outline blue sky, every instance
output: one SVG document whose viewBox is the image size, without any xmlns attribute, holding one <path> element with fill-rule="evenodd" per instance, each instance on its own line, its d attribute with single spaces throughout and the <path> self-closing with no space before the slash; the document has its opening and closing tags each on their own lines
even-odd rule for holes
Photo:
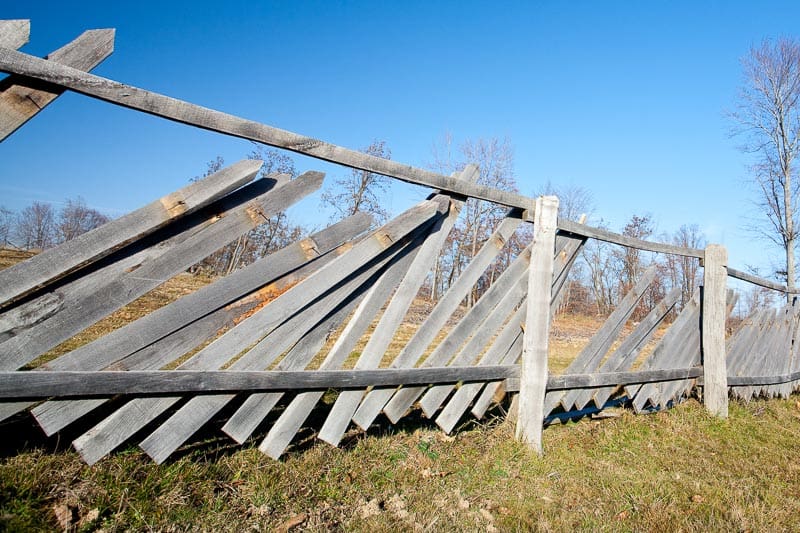
<svg viewBox="0 0 800 533">
<path fill-rule="evenodd" d="M 31 42 L 21 50 L 41 57 L 71 40 L 86 29 L 114 27 L 117 31 L 115 53 L 93 72 L 99 75 L 352 148 L 362 148 L 375 139 L 385 139 L 396 160 L 423 167 L 431 163 L 433 144 L 449 131 L 455 138 L 508 137 L 516 149 L 516 178 L 522 193 L 531 195 L 546 182 L 584 187 L 593 193 L 598 217 L 618 231 L 633 214 L 651 214 L 660 232 L 672 232 L 682 224 L 697 223 L 711 241 L 729 246 L 732 266 L 767 265 L 773 257 L 764 244 L 751 240 L 743 229 L 749 207 L 745 156 L 738 152 L 724 112 L 733 108 L 741 76 L 739 59 L 766 36 L 799 36 L 800 2 L 656 2 L 218 2 L 150 2 L 29 2 L 0 6 L 0 18 L 31 18 Z M 117 216 L 185 185 L 219 154 L 230 164 L 250 153 L 250 143 L 172 123 L 68 93 L 0 145 L 0 205 L 17 210 L 35 200 L 58 202 L 81 194 L 91 206 Z M 427 194 L 425 189 L 403 185 L 393 188 L 386 202 L 396 212 Z M 318 196 L 291 211 L 298 223 L 321 225 Z M 346 170 L 297 156 L 298 168 L 326 170 L 329 182 Z"/>
</svg>

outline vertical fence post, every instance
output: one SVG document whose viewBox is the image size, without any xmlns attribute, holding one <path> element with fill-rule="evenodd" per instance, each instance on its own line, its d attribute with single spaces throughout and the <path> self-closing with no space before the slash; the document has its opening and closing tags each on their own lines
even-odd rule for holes
<svg viewBox="0 0 800 533">
<path fill-rule="evenodd" d="M 528 444 L 540 454 L 542 453 L 542 433 L 544 414 L 544 402 L 548 373 L 548 344 L 550 324 L 550 311 L 555 242 L 557 226 L 558 198 L 554 196 L 536 198 L 534 220 L 534 234 L 529 274 L 526 326 L 524 332 L 520 381 L 519 406 L 516 427 L 516 438 Z"/>
<path fill-rule="evenodd" d="M 727 252 L 722 245 L 711 244 L 706 247 L 704 261 L 704 278 L 702 308 L 702 360 L 704 372 L 704 382 L 703 399 L 707 410 L 714 415 L 724 418 L 728 417 L 728 394 L 725 344 Z"/>
</svg>

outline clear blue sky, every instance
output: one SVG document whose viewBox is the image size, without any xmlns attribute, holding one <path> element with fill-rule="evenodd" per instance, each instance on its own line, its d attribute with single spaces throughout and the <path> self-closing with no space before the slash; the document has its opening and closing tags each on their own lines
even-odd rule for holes
<svg viewBox="0 0 800 533">
<path fill-rule="evenodd" d="M 769 264 L 765 245 L 746 238 L 744 216 L 749 209 L 745 158 L 736 149 L 724 111 L 732 109 L 741 77 L 739 59 L 764 37 L 800 34 L 800 2 L 673 1 L 623 2 L 378 2 L 5 2 L 0 18 L 31 18 L 31 41 L 21 51 L 42 56 L 90 28 L 117 28 L 115 53 L 93 72 L 99 75 L 352 148 L 362 148 L 375 139 L 386 139 L 396 160 L 424 167 L 431 161 L 431 145 L 449 131 L 456 139 L 509 136 L 515 148 L 517 181 L 523 193 L 531 195 L 545 182 L 582 186 L 593 193 L 597 217 L 617 231 L 632 214 L 651 214 L 661 231 L 672 232 L 684 223 L 697 223 L 711 241 L 729 246 L 732 266 Z M 250 143 L 172 123 L 68 93 L 0 145 L 0 205 L 18 210 L 34 200 L 58 202 L 81 194 L 91 206 L 116 216 L 183 186 L 219 154 L 231 164 L 251 151 Z M 395 212 L 428 192 L 420 188 L 396 187 L 387 201 Z M 318 197 L 291 212 L 299 222 L 319 226 Z M 324 169 L 331 180 L 345 170 L 296 156 L 299 169 Z"/>
</svg>

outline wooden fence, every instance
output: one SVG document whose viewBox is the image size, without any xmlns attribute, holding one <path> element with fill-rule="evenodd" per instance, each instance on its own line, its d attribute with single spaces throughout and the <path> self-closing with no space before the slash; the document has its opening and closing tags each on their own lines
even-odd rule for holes
<svg viewBox="0 0 800 533">
<path fill-rule="evenodd" d="M 43 60 L 15 50 L 28 41 L 27 21 L 0 21 L 0 70 L 9 74 L 0 84 L 0 139 L 4 139 L 67 90 L 183 123 L 301 153 L 349 167 L 375 172 L 434 189 L 427 199 L 372 231 L 369 216 L 356 214 L 79 347 L 54 357 L 53 349 L 320 188 L 325 176 L 310 171 L 292 180 L 276 174 L 257 179 L 261 162 L 243 160 L 101 227 L 0 272 L 0 419 L 28 410 L 49 436 L 86 417 L 99 421 L 72 443 L 90 465 L 133 437 L 154 460 L 161 463 L 209 421 L 224 412 L 222 431 L 240 444 L 268 427 L 258 449 L 275 459 L 282 455 L 315 408 L 328 411 L 317 437 L 337 446 L 352 424 L 367 430 L 381 413 L 395 424 L 417 406 L 448 433 L 466 416 L 481 418 L 509 393 L 517 393 L 517 436 L 541 452 L 542 423 L 559 413 L 571 413 L 621 399 L 638 411 L 665 407 L 699 393 L 712 413 L 726 417 L 728 396 L 790 395 L 800 378 L 797 350 L 798 310 L 795 304 L 751 316 L 726 340 L 725 324 L 736 297 L 725 286 L 730 276 L 786 292 L 780 285 L 727 268 L 725 248 L 690 249 L 635 239 L 559 218 L 557 197 L 532 198 L 476 184 L 479 169 L 473 165 L 450 177 L 339 147 L 89 74 L 113 49 L 113 30 L 90 30 Z M 669 293 L 625 336 L 623 330 L 656 274 L 647 270 L 562 375 L 548 373 L 548 349 L 552 316 L 562 298 L 569 270 L 589 238 L 650 251 L 699 258 L 704 266 L 704 284 L 668 326 L 664 321 L 676 307 L 678 292 Z M 400 335 L 412 306 L 467 198 L 486 200 L 509 208 L 496 230 L 411 334 Z M 521 226 L 533 224 L 534 241 L 511 262 L 473 306 L 464 312 L 462 302 Z"/>
</svg>

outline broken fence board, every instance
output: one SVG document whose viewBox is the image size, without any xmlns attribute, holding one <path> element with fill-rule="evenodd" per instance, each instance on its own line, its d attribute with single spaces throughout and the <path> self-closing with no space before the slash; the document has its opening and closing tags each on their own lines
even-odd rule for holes
<svg viewBox="0 0 800 533">
<path fill-rule="evenodd" d="M 136 210 L 53 248 L 47 250 L 0 272 L 0 302 L 10 303 L 84 266 L 100 259 L 130 243 L 152 233 L 175 220 L 199 209 L 253 180 L 264 162 L 246 159 Z"/>
<path fill-rule="evenodd" d="M 513 234 L 521 222 L 522 211 L 511 209 L 494 232 L 472 259 L 458 278 L 443 295 L 432 312 L 389 366 L 395 368 L 411 367 L 416 365 L 426 349 L 439 333 L 441 329 L 486 269 L 502 249 L 507 241 Z M 395 392 L 395 389 L 384 389 L 375 388 L 366 395 L 354 416 L 354 421 L 363 429 L 369 427 Z"/>
<path fill-rule="evenodd" d="M 0 20 L 0 47 L 4 48 L 17 49 L 28 43 L 30 34 L 30 20 L 24 19 L 15 19 L 13 20 Z"/>
<path fill-rule="evenodd" d="M 123 270 L 115 276 L 107 276 L 103 270 L 96 271 L 93 275 L 75 282 L 80 288 L 79 298 L 68 298 L 69 308 L 19 335 L 4 342 L 0 347 L 3 351 L 0 368 L 7 370 L 18 368 L 30 362 L 43 353 L 162 283 L 264 221 L 266 216 L 278 212 L 320 187 L 323 175 L 309 172 L 306 180 L 302 176 L 246 202 L 252 195 L 251 186 L 259 193 L 263 187 L 260 180 L 222 199 L 219 204 L 224 216 L 217 210 L 209 211 L 215 204 L 180 221 L 182 231 L 177 235 L 159 244 L 157 250 L 143 249 L 144 261 L 135 264 L 140 266 L 130 271 Z"/>
<path fill-rule="evenodd" d="M 327 370 L 341 367 L 352 352 L 359 340 L 378 314 L 398 285 L 417 253 L 415 253 L 406 255 L 391 264 L 371 286 L 349 321 L 320 365 L 319 370 Z M 258 448 L 263 452 L 276 460 L 290 443 L 293 436 L 300 427 L 324 393 L 316 391 L 300 393 L 290 403 L 275 423 Z M 255 428 L 253 417 L 263 418 L 269 410 L 256 404 L 266 403 L 270 409 L 278 399 L 276 394 L 252 395 L 234 415 L 223 429 L 238 442 L 243 442 Z"/>
<path fill-rule="evenodd" d="M 396 290 L 355 364 L 355 369 L 364 369 L 377 368 L 391 343 L 408 310 L 432 266 L 436 261 L 445 242 L 459 215 L 461 203 L 455 204 L 451 202 L 448 216 L 437 223 L 421 245 L 419 251 L 405 273 Z M 337 447 L 367 390 L 360 391 L 344 391 L 340 393 L 317 437 Z M 449 201 L 449 197 L 441 196 Z"/>
<path fill-rule="evenodd" d="M 179 368 L 219 368 L 231 357 L 241 351 L 241 346 L 248 346 L 266 336 L 286 319 L 304 307 L 306 301 L 312 301 L 347 277 L 349 273 L 361 268 L 364 263 L 382 255 L 385 261 L 392 258 L 383 252 L 390 249 L 394 243 L 402 242 L 407 234 L 423 230 L 438 216 L 445 211 L 445 207 L 436 202 L 425 201 L 402 214 L 374 232 L 347 252 L 268 304 L 193 356 Z M 143 413 L 132 419 L 132 424 L 139 427 L 126 427 L 122 431 L 117 424 L 114 429 L 130 436 L 181 399 L 171 397 L 169 402 L 163 402 L 155 406 L 160 412 Z M 103 435 L 95 441 L 82 441 L 81 446 L 93 448 L 93 454 L 104 455 L 112 450 L 104 447 L 107 437 Z M 369 269 L 364 275 L 362 268 L 362 276 L 371 276 Z"/>
<path fill-rule="evenodd" d="M 315 335 L 314 330 L 327 336 L 331 324 L 324 317 L 332 314 L 337 325 L 353 307 L 366 289 L 368 279 L 374 271 L 384 267 L 382 262 L 372 268 L 359 273 L 345 284 L 339 284 L 332 290 L 278 326 L 265 338 L 229 366 L 228 371 L 264 370 L 285 351 L 302 340 L 304 334 Z M 187 439 L 234 398 L 235 394 L 196 397 L 191 399 L 141 443 L 142 449 L 156 462 L 161 463 Z M 309 363 L 315 354 L 307 350 L 295 352 L 292 348 L 276 368 L 301 368 Z M 190 370 L 208 369 L 208 361 L 197 358 L 194 365 L 184 364 L 179 368 Z M 273 394 L 276 403 L 280 394 Z M 415 248 L 405 254 L 413 255 Z M 274 402 L 264 414 L 273 407 Z"/>
<path fill-rule="evenodd" d="M 37 114 L 64 92 L 64 88 L 39 82 L 30 78 L 12 75 L 0 81 L 0 143 Z M 98 65 L 113 52 L 115 32 L 112 28 L 86 31 L 70 43 L 48 55 L 46 60 L 84 71 L 89 71 Z"/>
<path fill-rule="evenodd" d="M 52 370 L 157 370 L 214 337 L 223 327 L 233 327 L 239 317 L 262 304 L 262 295 L 279 294 L 323 266 L 347 249 L 337 245 L 367 228 L 372 217 L 355 215 L 299 242 L 285 247 L 226 277 L 170 304 L 71 353 L 78 355 L 67 362 L 68 354 L 44 366 Z M 48 436 L 71 423 L 101 404 L 103 400 L 62 400 L 57 402 L 46 402 L 33 409 L 32 413 Z M 312 250 L 324 255 L 308 262 L 312 255 L 303 250 Z M 218 305 L 223 306 L 200 318 L 194 319 Z"/>
</svg>

